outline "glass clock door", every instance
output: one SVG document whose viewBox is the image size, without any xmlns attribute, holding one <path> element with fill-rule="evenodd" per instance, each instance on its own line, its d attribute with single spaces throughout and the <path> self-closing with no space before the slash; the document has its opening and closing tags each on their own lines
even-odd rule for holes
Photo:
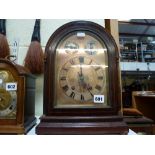
<svg viewBox="0 0 155 155">
<path fill-rule="evenodd" d="M 55 97 L 55 108 L 104 108 L 109 107 L 108 94 L 109 89 L 108 74 L 108 62 L 107 49 L 103 41 L 97 36 L 90 32 L 86 31 L 76 31 L 71 33 L 70 33 L 61 40 L 58 45 L 56 50 L 55 73 L 55 80 L 56 78 L 55 86 L 56 90 Z"/>
</svg>

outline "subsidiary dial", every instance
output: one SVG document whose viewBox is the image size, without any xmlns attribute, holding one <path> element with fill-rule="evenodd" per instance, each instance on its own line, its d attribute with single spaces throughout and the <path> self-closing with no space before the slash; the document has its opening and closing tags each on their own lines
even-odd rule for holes
<svg viewBox="0 0 155 155">
<path fill-rule="evenodd" d="M 71 54 L 77 53 L 79 48 L 79 45 L 76 43 L 69 41 L 67 41 L 64 48 L 66 53 Z"/>
<path fill-rule="evenodd" d="M 97 54 L 96 43 L 94 40 L 90 40 L 92 41 L 87 42 L 87 44 L 85 48 L 86 49 L 85 52 L 89 55 L 93 55 Z"/>
</svg>

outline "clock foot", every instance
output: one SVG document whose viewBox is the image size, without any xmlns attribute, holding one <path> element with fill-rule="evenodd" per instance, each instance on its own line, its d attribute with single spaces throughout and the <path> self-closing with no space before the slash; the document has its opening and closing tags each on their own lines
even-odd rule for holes
<svg viewBox="0 0 155 155">
<path fill-rule="evenodd" d="M 11 135 L 13 134 L 14 135 L 18 134 L 16 135 L 26 134 L 36 123 L 36 118 L 34 117 L 30 117 L 32 118 L 27 119 L 24 124 L 16 125 L 1 125 L 0 128 L 0 134 L 1 134 L 5 135 L 3 134 Z"/>
</svg>

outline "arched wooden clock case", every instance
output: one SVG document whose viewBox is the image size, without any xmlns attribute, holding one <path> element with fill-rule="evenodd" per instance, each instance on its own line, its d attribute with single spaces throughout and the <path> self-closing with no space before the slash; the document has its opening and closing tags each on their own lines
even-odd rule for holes
<svg viewBox="0 0 155 155">
<path fill-rule="evenodd" d="M 115 42 L 111 35 L 105 31 L 103 27 L 95 23 L 86 21 L 75 21 L 66 24 L 56 30 L 49 40 L 46 46 L 45 53 L 44 87 L 43 115 L 40 119 L 40 123 L 36 128 L 36 133 L 39 134 L 126 134 L 128 131 L 127 125 L 124 123 L 121 112 L 121 91 L 120 87 L 119 56 L 117 47 Z"/>
<path fill-rule="evenodd" d="M 31 74 L 23 67 L 16 64 L 6 59 L 0 59 L 0 134 L 25 134 L 36 124 L 35 111 L 35 77 Z"/>
</svg>

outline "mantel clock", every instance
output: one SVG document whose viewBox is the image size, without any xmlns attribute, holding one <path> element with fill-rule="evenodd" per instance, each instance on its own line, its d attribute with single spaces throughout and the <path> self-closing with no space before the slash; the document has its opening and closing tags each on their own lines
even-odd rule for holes
<svg viewBox="0 0 155 155">
<path fill-rule="evenodd" d="M 50 38 L 46 46 L 45 53 L 44 87 L 44 99 L 43 104 L 44 114 L 40 119 L 40 123 L 36 129 L 36 134 L 124 134 L 128 132 L 128 129 L 121 115 L 121 101 L 119 65 L 119 56 L 117 47 L 115 42 L 111 35 L 105 31 L 103 27 L 95 23 L 86 21 L 75 21 L 66 24 L 56 30 L 54 34 Z"/>
<path fill-rule="evenodd" d="M 28 132 L 35 124 L 36 123 L 35 112 L 35 77 L 28 72 L 25 68 L 14 63 L 6 59 L 0 59 L 0 134 L 24 134 Z"/>
</svg>

